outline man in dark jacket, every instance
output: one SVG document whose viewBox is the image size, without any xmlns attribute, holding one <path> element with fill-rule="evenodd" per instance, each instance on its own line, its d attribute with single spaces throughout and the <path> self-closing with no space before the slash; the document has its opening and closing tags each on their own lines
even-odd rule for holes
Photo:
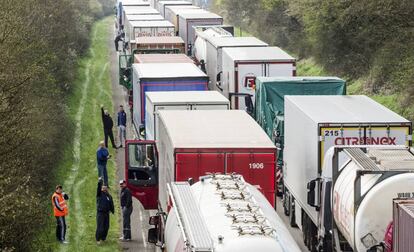
<svg viewBox="0 0 414 252">
<path fill-rule="evenodd" d="M 130 241 L 131 239 L 131 232 L 130 217 L 132 213 L 133 209 L 132 202 L 132 197 L 131 193 L 127 187 L 126 186 L 126 182 L 123 180 L 121 180 L 120 183 L 121 190 L 120 201 L 122 211 L 123 221 L 123 235 L 120 239 L 120 240 L 125 241 Z"/>
<path fill-rule="evenodd" d="M 104 130 L 105 142 L 105 146 L 108 147 L 108 137 L 110 138 L 112 145 L 112 147 L 116 149 L 117 148 L 114 140 L 113 131 L 113 121 L 108 111 L 103 109 L 105 108 L 101 104 L 101 110 L 103 126 Z"/>
<path fill-rule="evenodd" d="M 107 186 L 104 186 L 103 183 L 102 178 L 99 178 L 97 189 L 96 201 L 97 203 L 97 220 L 96 239 L 98 246 L 103 241 L 105 241 L 108 233 L 110 220 L 109 213 L 110 212 L 114 213 L 114 207 L 113 200 L 110 194 L 109 194 Z"/>
<path fill-rule="evenodd" d="M 119 134 L 120 148 L 124 147 L 123 146 L 123 144 L 126 139 L 126 130 L 127 116 L 124 110 L 122 105 L 120 105 L 120 108 L 118 114 L 117 123 Z"/>
</svg>

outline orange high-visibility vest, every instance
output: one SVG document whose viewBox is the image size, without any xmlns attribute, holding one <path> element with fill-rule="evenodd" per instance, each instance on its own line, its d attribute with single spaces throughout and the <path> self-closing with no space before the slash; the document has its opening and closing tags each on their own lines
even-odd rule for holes
<svg viewBox="0 0 414 252">
<path fill-rule="evenodd" d="M 52 197 L 52 203 L 54 212 L 54 216 L 58 217 L 65 216 L 68 214 L 68 208 L 66 204 L 65 200 L 62 194 L 59 194 L 55 192 Z M 54 200 L 55 197 L 57 197 L 60 208 L 64 211 L 59 210 L 56 206 Z"/>
</svg>

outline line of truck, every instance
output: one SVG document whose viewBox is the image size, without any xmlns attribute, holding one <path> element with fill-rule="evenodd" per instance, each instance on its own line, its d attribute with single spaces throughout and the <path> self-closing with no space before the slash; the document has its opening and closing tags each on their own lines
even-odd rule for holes
<svg viewBox="0 0 414 252">
<path fill-rule="evenodd" d="M 119 54 L 120 84 L 127 87 L 137 139 L 127 140 L 125 174 L 128 187 L 146 209 L 155 209 L 159 212 L 149 220 L 154 229 L 149 230 L 149 241 L 169 251 L 179 248 L 189 251 L 282 251 L 295 251 L 298 247 L 280 222 L 269 226 L 269 221 L 276 212 L 257 202 L 258 194 L 275 209 L 277 194 L 283 197 L 284 213 L 289 216 L 290 225 L 301 229 L 304 242 L 310 251 L 382 251 L 391 246 L 399 247 L 386 240 L 399 240 L 402 236 L 390 235 L 394 199 L 414 197 L 414 152 L 412 148 L 412 123 L 367 97 L 346 95 L 346 82 L 336 77 L 296 77 L 296 59 L 280 49 L 253 37 L 234 37 L 232 27 L 223 25 L 223 18 L 184 1 L 159 1 L 121 0 L 118 5 L 116 27 L 129 27 L 125 41 L 127 50 Z M 243 220 L 252 225 L 236 226 L 238 214 L 221 212 L 232 202 L 218 203 L 219 197 L 200 194 L 220 194 L 223 201 L 227 194 L 218 187 L 219 192 L 212 193 L 211 185 L 216 180 L 231 180 L 231 199 L 246 207 L 246 197 L 239 182 L 245 178 L 244 187 L 254 187 L 247 196 L 255 199 L 241 214 Z M 266 211 L 263 218 L 256 215 L 256 211 Z M 217 220 L 211 217 L 210 213 L 217 213 Z M 224 220 L 231 215 L 233 223 Z M 203 235 L 209 239 L 200 239 L 196 236 Z M 197 225 L 190 224 L 197 219 Z"/>
</svg>

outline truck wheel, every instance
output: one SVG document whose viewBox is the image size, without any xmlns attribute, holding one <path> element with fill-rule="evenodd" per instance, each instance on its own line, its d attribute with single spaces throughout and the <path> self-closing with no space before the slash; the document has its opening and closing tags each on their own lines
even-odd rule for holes
<svg viewBox="0 0 414 252">
<path fill-rule="evenodd" d="M 290 205 L 289 207 L 290 198 L 289 193 L 285 188 L 284 195 L 283 204 L 284 212 L 285 216 L 289 216 L 290 214 L 289 209 L 290 211 Z"/>
<path fill-rule="evenodd" d="M 295 212 L 294 199 L 293 197 L 289 197 L 289 222 L 291 227 L 297 227 L 296 221 L 295 218 Z"/>
<path fill-rule="evenodd" d="M 308 232 L 307 217 L 305 213 L 302 217 L 302 229 L 303 241 L 306 247 L 308 247 L 308 241 L 309 235 L 308 237 Z"/>
</svg>

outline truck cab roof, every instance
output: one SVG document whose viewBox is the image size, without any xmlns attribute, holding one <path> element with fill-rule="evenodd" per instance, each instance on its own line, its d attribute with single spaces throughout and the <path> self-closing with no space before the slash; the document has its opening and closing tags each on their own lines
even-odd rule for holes
<svg viewBox="0 0 414 252">
<path fill-rule="evenodd" d="M 206 74 L 200 70 L 197 66 L 192 63 L 141 63 L 137 64 L 133 64 L 133 68 L 141 79 L 146 78 L 181 78 L 194 77 L 207 78 Z"/>
</svg>

